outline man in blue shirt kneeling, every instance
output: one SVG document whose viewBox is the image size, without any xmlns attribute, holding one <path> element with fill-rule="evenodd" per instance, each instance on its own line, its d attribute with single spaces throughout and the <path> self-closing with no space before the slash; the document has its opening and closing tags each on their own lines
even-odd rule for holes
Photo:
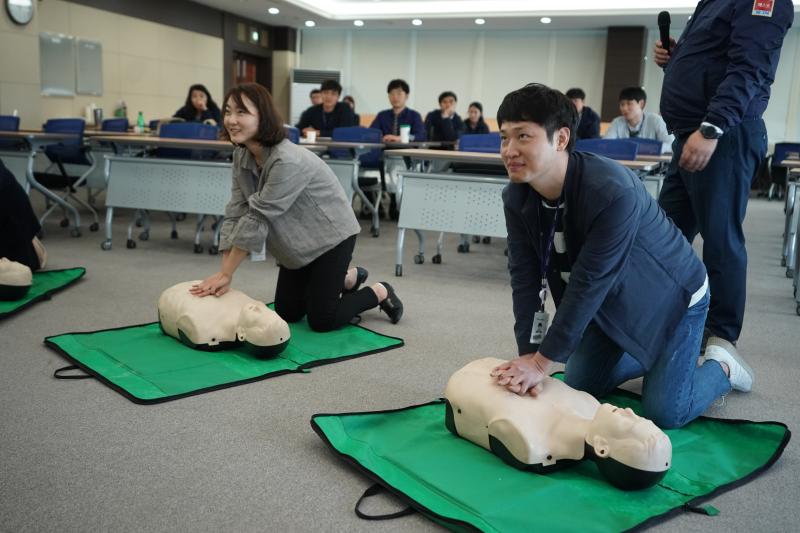
<svg viewBox="0 0 800 533">
<path fill-rule="evenodd" d="M 732 389 L 750 391 L 753 373 L 739 356 L 707 357 L 702 365 L 697 365 L 709 298 L 707 271 L 677 227 L 669 220 L 635 174 L 618 163 L 593 154 L 573 151 L 578 112 L 564 94 L 539 84 L 530 84 L 505 96 L 497 115 L 502 137 L 501 154 L 511 182 L 503 192 L 508 238 L 508 253 L 518 357 L 493 370 L 498 384 L 516 393 L 536 395 L 536 386 L 550 371 L 554 362 L 566 363 L 565 380 L 572 387 L 602 397 L 627 380 L 643 376 L 643 414 L 663 428 L 681 427 L 702 414 L 715 400 Z M 550 324 L 543 302 L 551 293 L 558 310 Z"/>
</svg>

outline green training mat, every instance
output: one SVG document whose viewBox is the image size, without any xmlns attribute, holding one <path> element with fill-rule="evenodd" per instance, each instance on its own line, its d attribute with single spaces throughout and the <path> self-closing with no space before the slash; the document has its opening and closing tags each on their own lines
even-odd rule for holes
<svg viewBox="0 0 800 533">
<path fill-rule="evenodd" d="M 240 349 L 209 352 L 191 349 L 174 338 L 162 333 L 158 322 L 134 326 L 83 333 L 69 333 L 45 338 L 45 344 L 61 354 L 86 373 L 100 380 L 135 403 L 145 404 L 158 403 L 260 380 L 291 372 L 304 372 L 312 367 L 389 350 L 403 345 L 402 339 L 380 334 L 360 326 L 348 325 L 338 330 L 322 333 L 314 332 L 304 320 L 290 325 L 291 339 L 285 350 L 275 358 L 259 359 Z M 81 376 L 58 375 L 60 371 L 74 368 L 57 370 L 56 376 L 68 379 Z"/>
<path fill-rule="evenodd" d="M 477 530 L 489 532 L 558 531 L 602 532 L 638 529 L 685 510 L 716 515 L 716 510 L 697 507 L 703 500 L 747 482 L 765 470 L 777 460 L 790 438 L 790 432 L 783 423 L 715 419 L 702 417 L 681 429 L 666 431 L 673 445 L 673 465 L 661 483 L 645 490 L 632 492 L 622 491 L 605 482 L 593 462 L 586 460 L 572 467 L 545 475 L 515 469 L 485 449 L 452 434 L 445 428 L 445 402 L 439 401 L 392 411 L 314 415 L 311 422 L 313 428 L 335 452 L 379 484 L 434 521 L 455 530 Z M 641 404 L 637 395 L 618 389 L 603 401 L 640 412 Z M 376 487 L 371 487 L 364 496 L 374 495 Z"/>
<path fill-rule="evenodd" d="M 86 269 L 82 267 L 66 269 L 34 272 L 32 285 L 25 297 L 19 300 L 11 301 L 0 301 L 0 319 L 5 318 L 23 310 L 28 307 L 40 301 L 50 299 L 51 295 L 73 284 L 86 274 Z"/>
</svg>

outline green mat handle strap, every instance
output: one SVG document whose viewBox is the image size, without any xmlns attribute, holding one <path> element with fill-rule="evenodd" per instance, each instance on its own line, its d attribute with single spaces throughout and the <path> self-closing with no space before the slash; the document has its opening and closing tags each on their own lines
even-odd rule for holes
<svg viewBox="0 0 800 533">
<path fill-rule="evenodd" d="M 64 374 L 64 372 L 68 372 L 76 370 L 80 370 L 83 372 L 77 365 L 70 365 L 55 370 L 53 375 L 57 379 L 67 380 L 88 379 L 92 379 L 94 376 L 85 373 L 81 375 L 77 374 Z"/>
<path fill-rule="evenodd" d="M 416 511 L 413 508 L 409 507 L 397 512 L 383 515 L 367 515 L 360 510 L 360 506 L 366 498 L 379 494 L 385 490 L 383 486 L 376 483 L 366 489 L 356 504 L 355 509 L 355 514 L 360 518 L 366 520 L 378 521 L 379 520 L 389 520 L 398 518 L 412 514 Z"/>
<path fill-rule="evenodd" d="M 692 505 L 689 503 L 684 504 L 684 509 L 689 512 L 700 514 L 708 516 L 716 516 L 721 512 L 712 505 L 698 506 Z"/>
</svg>

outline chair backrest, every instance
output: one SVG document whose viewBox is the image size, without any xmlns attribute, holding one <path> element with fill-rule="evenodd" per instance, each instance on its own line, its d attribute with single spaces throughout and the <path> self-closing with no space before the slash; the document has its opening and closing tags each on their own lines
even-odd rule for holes
<svg viewBox="0 0 800 533">
<path fill-rule="evenodd" d="M 153 131 L 157 129 L 160 123 L 160 119 L 154 119 L 149 121 L 148 126 L 151 131 Z"/>
<path fill-rule="evenodd" d="M 624 140 L 634 142 L 638 145 L 638 151 L 637 155 L 661 155 L 663 146 L 662 142 L 656 139 L 640 138 L 630 138 Z"/>
<path fill-rule="evenodd" d="M 781 143 L 776 143 L 774 147 L 772 166 L 780 166 L 781 161 L 788 159 L 800 158 L 800 143 L 788 142 Z"/>
<path fill-rule="evenodd" d="M 297 144 L 299 143 L 300 135 L 298 128 L 287 124 L 284 127 L 287 137 L 292 143 Z"/>
<path fill-rule="evenodd" d="M 575 148 L 578 151 L 589 152 L 616 160 L 635 160 L 638 152 L 639 146 L 638 144 L 627 139 L 583 139 L 576 141 Z"/>
<path fill-rule="evenodd" d="M 19 131 L 20 117 L 9 115 L 0 115 L 0 131 Z M 21 140 L 11 139 L 0 139 L 0 149 L 18 149 L 25 146 L 25 142 Z"/>
<path fill-rule="evenodd" d="M 101 129 L 102 131 L 119 132 L 127 132 L 129 127 L 129 122 L 127 118 L 114 118 L 110 119 L 106 119 L 102 121 Z"/>
<path fill-rule="evenodd" d="M 85 124 L 84 119 L 78 118 L 65 118 L 61 119 L 49 119 L 43 126 L 44 133 L 58 133 L 75 134 L 74 137 L 61 141 L 56 144 L 50 145 L 45 148 L 45 152 L 48 158 L 54 162 L 59 161 L 65 164 L 89 165 L 91 163 L 82 149 Z"/>
<path fill-rule="evenodd" d="M 468 134 L 462 135 L 459 139 L 458 150 L 465 152 L 500 153 L 501 138 L 498 132 L 484 134 Z"/>
<path fill-rule="evenodd" d="M 383 135 L 381 130 L 374 128 L 369 128 L 358 126 L 335 128 L 332 133 L 332 140 L 342 142 L 381 143 Z M 368 152 L 358 157 L 362 168 L 378 168 L 382 154 L 382 149 L 373 149 Z M 329 151 L 332 158 L 337 159 L 351 159 L 352 155 L 349 150 L 333 149 Z"/>
<path fill-rule="evenodd" d="M 16 116 L 8 115 L 0 115 L 0 130 L 5 131 L 19 131 L 20 117 Z"/>
<path fill-rule="evenodd" d="M 159 131 L 159 137 L 166 138 L 190 139 L 201 140 L 218 140 L 219 131 L 216 126 L 194 122 L 175 122 L 177 123 L 161 124 Z M 206 159 L 214 157 L 217 152 L 205 150 L 194 150 L 174 148 L 160 148 L 155 151 L 155 157 L 183 159 Z"/>
</svg>

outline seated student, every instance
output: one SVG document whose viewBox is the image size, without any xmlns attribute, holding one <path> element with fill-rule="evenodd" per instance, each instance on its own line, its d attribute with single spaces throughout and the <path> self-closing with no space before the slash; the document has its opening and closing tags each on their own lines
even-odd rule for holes
<svg viewBox="0 0 800 533">
<path fill-rule="evenodd" d="M 174 113 L 174 117 L 183 119 L 188 122 L 199 122 L 208 123 L 219 126 L 221 123 L 221 115 L 219 107 L 213 100 L 207 88 L 201 84 L 195 84 L 190 87 L 184 106 Z"/>
<path fill-rule="evenodd" d="M 628 87 L 621 91 L 619 97 L 619 106 L 622 116 L 614 118 L 603 138 L 610 139 L 641 138 L 659 140 L 663 143 L 662 152 L 671 152 L 674 136 L 668 133 L 665 122 L 661 116 L 655 113 L 643 112 L 646 104 L 646 94 L 644 90 L 638 87 Z"/>
<path fill-rule="evenodd" d="M 322 95 L 320 89 L 316 88 L 311 90 L 309 95 L 311 107 L 312 106 L 318 105 L 322 103 Z"/>
<path fill-rule="evenodd" d="M 704 327 L 710 299 L 706 269 L 676 226 L 668 219 L 634 172 L 607 158 L 574 150 L 575 108 L 566 96 L 543 85 L 531 84 L 506 95 L 497 112 L 501 133 L 501 155 L 511 182 L 503 191 L 508 240 L 508 255 L 516 338 L 519 357 L 494 369 L 497 383 L 515 393 L 527 394 L 549 375 L 553 362 L 566 363 L 565 383 L 600 399 L 623 382 L 643 376 L 643 415 L 663 428 L 681 427 L 695 419 L 732 388 L 745 392 L 752 390 L 753 372 L 735 352 L 705 350 L 705 360 L 698 364 Z M 550 293 L 558 310 L 550 323 L 543 303 Z"/>
<path fill-rule="evenodd" d="M 349 95 L 347 95 L 342 98 L 342 100 L 344 103 L 348 104 L 354 113 L 355 121 L 356 121 L 356 125 L 360 125 L 360 115 L 356 113 L 355 112 L 355 102 L 353 97 Z"/>
<path fill-rule="evenodd" d="M 426 117 L 425 122 L 425 129 L 427 133 L 427 138 L 432 141 L 457 141 L 464 129 L 462 118 L 455 111 L 457 100 L 456 94 L 451 91 L 445 91 L 439 95 L 439 109 L 431 111 Z"/>
<path fill-rule="evenodd" d="M 334 129 L 340 127 L 358 126 L 355 115 L 349 105 L 339 101 L 342 89 L 341 85 L 336 80 L 324 80 L 321 85 L 322 103 L 309 108 L 304 112 L 296 126 L 304 135 L 309 131 L 316 131 L 318 136 L 331 137 Z"/>
<path fill-rule="evenodd" d="M 32 271 L 38 270 L 46 265 L 46 252 L 44 247 L 36 236 L 42 228 L 32 208 L 27 194 L 12 173 L 0 162 L 0 257 L 25 265 Z"/>
<path fill-rule="evenodd" d="M 486 134 L 490 132 L 488 125 L 485 122 L 483 118 L 483 108 L 481 102 L 473 102 L 469 104 L 468 113 L 468 117 L 466 121 L 464 121 L 464 134 Z"/>
<path fill-rule="evenodd" d="M 416 110 L 405 107 L 410 91 L 409 85 L 403 79 L 393 79 L 388 84 L 387 91 L 391 109 L 384 110 L 378 113 L 369 127 L 379 129 L 384 133 L 383 142 L 400 142 L 400 125 L 410 125 L 410 134 L 416 142 L 426 140 L 425 130 L 421 116 Z"/>
<path fill-rule="evenodd" d="M 578 113 L 578 126 L 576 130 L 576 140 L 585 139 L 600 138 L 600 117 L 594 110 L 583 104 L 586 97 L 584 90 L 577 88 L 571 88 L 566 92 L 566 96 L 572 101 L 575 106 Z"/>
</svg>

